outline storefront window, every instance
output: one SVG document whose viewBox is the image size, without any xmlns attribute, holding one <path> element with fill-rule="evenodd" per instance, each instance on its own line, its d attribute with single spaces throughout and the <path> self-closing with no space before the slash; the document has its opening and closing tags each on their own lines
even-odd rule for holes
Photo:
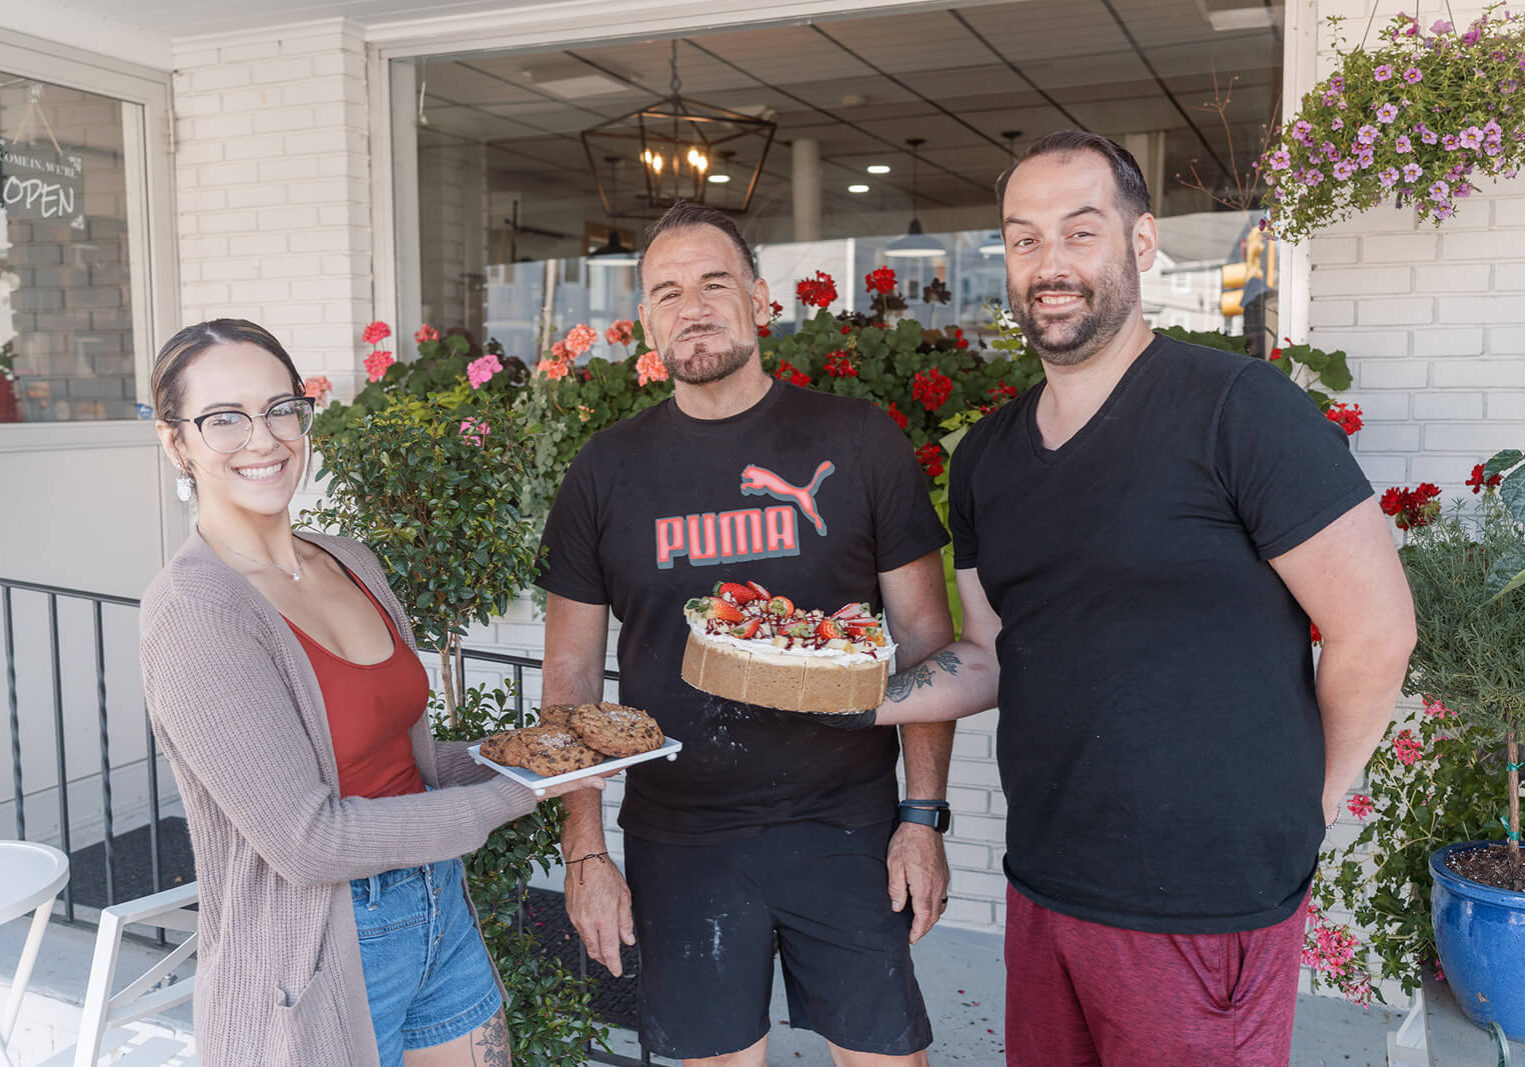
<svg viewBox="0 0 1525 1067">
<path fill-rule="evenodd" d="M 0 72 L 0 422 L 127 419 L 135 417 L 134 319 L 129 272 L 129 188 L 125 125 L 138 107 L 101 95 Z"/>
</svg>

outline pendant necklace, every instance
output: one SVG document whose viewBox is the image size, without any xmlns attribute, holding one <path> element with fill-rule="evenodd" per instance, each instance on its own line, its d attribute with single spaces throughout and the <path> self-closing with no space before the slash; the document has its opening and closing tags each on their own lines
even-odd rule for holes
<svg viewBox="0 0 1525 1067">
<path fill-rule="evenodd" d="M 270 567 L 289 577 L 294 582 L 300 582 L 303 575 L 300 554 L 296 554 L 297 567 L 296 571 L 291 571 L 271 561 L 253 557 L 239 551 L 221 539 L 207 533 L 198 527 L 202 535 L 241 559 L 263 566 Z"/>
</svg>

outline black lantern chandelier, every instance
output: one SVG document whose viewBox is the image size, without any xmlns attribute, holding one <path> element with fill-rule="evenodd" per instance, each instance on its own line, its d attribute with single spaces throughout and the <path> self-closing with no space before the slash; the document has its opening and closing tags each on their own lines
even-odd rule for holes
<svg viewBox="0 0 1525 1067">
<path fill-rule="evenodd" d="M 677 40 L 672 41 L 670 95 L 646 106 L 582 131 L 581 140 L 606 213 L 611 217 L 630 213 L 634 209 L 615 203 L 614 188 L 607 186 L 597 160 L 617 153 L 639 162 L 645 183 L 645 203 L 636 208 L 664 209 L 681 200 L 702 203 L 737 215 L 747 210 L 776 130 L 776 122 L 683 97 L 677 66 Z"/>
</svg>

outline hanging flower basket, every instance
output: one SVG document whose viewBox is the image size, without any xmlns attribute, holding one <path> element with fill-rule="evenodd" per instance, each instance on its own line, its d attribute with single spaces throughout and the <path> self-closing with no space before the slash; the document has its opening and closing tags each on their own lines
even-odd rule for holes
<svg viewBox="0 0 1525 1067">
<path fill-rule="evenodd" d="M 1463 32 L 1440 20 L 1424 31 L 1411 15 L 1398 15 L 1381 34 L 1381 45 L 1371 50 L 1334 45 L 1339 59 L 1334 71 L 1304 96 L 1298 114 L 1283 127 L 1256 165 L 1267 186 L 1268 225 L 1283 239 L 1298 241 L 1324 227 L 1384 202 L 1414 205 L 1420 219 L 1445 220 L 1477 189 L 1475 176 L 1514 177 L 1525 157 L 1525 19 L 1494 4 Z"/>
</svg>

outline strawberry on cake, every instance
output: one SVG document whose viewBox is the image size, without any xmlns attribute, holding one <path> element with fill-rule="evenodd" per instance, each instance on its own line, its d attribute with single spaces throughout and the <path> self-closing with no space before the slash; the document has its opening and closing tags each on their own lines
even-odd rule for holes
<svg viewBox="0 0 1525 1067">
<path fill-rule="evenodd" d="M 681 671 L 686 682 L 713 695 L 752 704 L 802 712 L 843 713 L 870 710 L 883 702 L 893 644 L 886 637 L 883 621 L 864 603 L 850 603 L 832 613 L 797 608 L 788 597 L 774 595 L 757 583 L 719 582 L 711 595 L 693 598 L 683 608 L 690 630 Z"/>
</svg>

